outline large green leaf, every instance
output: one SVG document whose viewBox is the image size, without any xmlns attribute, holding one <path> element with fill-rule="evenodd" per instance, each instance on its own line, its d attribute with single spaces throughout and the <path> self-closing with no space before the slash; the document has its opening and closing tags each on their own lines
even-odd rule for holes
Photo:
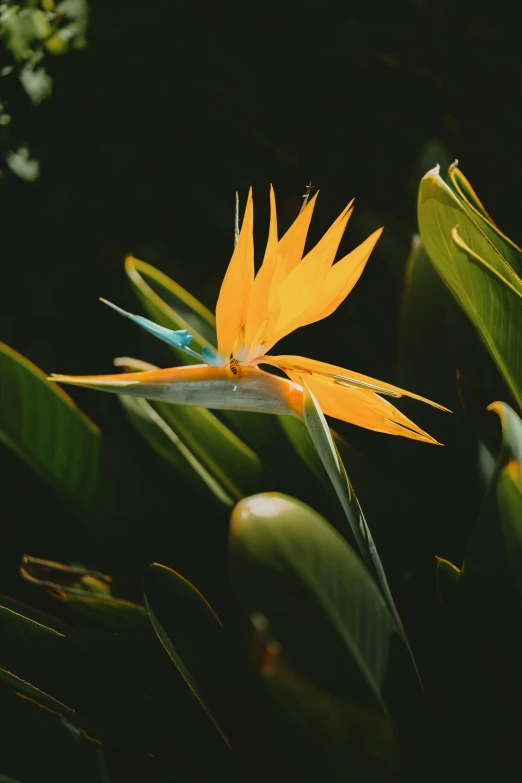
<svg viewBox="0 0 522 783">
<path fill-rule="evenodd" d="M 280 738 L 281 751 L 289 756 L 293 775 L 300 780 L 313 780 L 345 781 L 347 769 L 354 780 L 380 779 L 379 775 L 389 775 L 396 762 L 397 749 L 394 725 L 389 718 L 344 700 L 320 687 L 285 656 L 285 648 L 275 636 L 265 616 L 257 611 L 251 616 L 252 632 L 250 639 L 250 651 L 251 669 L 266 719 L 276 738 Z"/>
<path fill-rule="evenodd" d="M 76 406 L 69 396 L 56 385 L 46 381 L 46 376 L 36 366 L 4 344 L 0 344 L 0 440 L 22 459 L 54 489 L 87 514 L 100 513 L 107 504 L 111 491 L 108 479 L 102 468 L 102 437 L 100 431 Z"/>
<path fill-rule="evenodd" d="M 522 250 L 500 230 L 486 210 L 484 206 L 463 173 L 458 168 L 456 162 L 448 167 L 448 183 L 456 195 L 465 205 L 468 212 L 479 227 L 497 249 L 520 278 L 522 274 Z"/>
<path fill-rule="evenodd" d="M 507 251 L 506 244 L 491 227 L 486 234 L 485 219 L 444 182 L 436 168 L 426 174 L 420 184 L 418 204 L 418 221 L 423 244 L 436 270 L 478 332 L 496 364 L 504 380 L 518 404 L 522 408 L 522 281 L 512 265 L 514 257 L 518 258 L 518 250 L 510 245 L 511 265 L 502 254 L 502 250 Z M 517 260 L 518 270 L 521 263 Z"/>
<path fill-rule="evenodd" d="M 244 442 L 210 411 L 201 407 L 152 402 L 150 404 L 200 463 L 204 466 L 230 496 L 237 500 L 259 489 L 262 466 L 259 457 Z M 157 369 L 154 365 L 126 357 L 116 359 L 114 364 L 136 371 Z"/>
<path fill-rule="evenodd" d="M 233 512 L 230 536 L 230 553 L 233 588 L 238 601 L 249 615 L 258 610 L 265 615 L 294 665 L 320 687 L 343 699 L 380 714 L 386 714 L 384 688 L 393 638 L 400 645 L 395 622 L 375 582 L 353 550 L 339 533 L 309 507 L 293 498 L 277 493 L 265 493 L 240 501 Z"/>
</svg>

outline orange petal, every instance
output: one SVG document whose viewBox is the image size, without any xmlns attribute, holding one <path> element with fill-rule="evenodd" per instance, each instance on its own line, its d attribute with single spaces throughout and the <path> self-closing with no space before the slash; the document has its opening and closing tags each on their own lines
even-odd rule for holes
<svg viewBox="0 0 522 783">
<path fill-rule="evenodd" d="M 316 397 L 324 414 L 367 429 L 388 434 L 397 435 L 416 440 L 437 444 L 436 440 L 410 420 L 389 402 L 374 392 L 360 388 L 343 386 L 323 376 L 313 375 L 306 375 L 306 383 Z M 298 384 L 301 377 L 295 373 L 289 372 L 289 377 Z"/>
<path fill-rule="evenodd" d="M 347 223 L 353 211 L 353 199 L 318 243 L 306 256 L 285 278 L 274 293 L 278 300 L 279 311 L 276 321 L 274 309 L 270 314 L 270 335 L 266 349 L 299 326 L 307 323 L 306 312 L 317 308 L 326 276 L 333 262 Z"/>
<path fill-rule="evenodd" d="M 270 189 L 270 222 L 268 239 L 262 264 L 255 278 L 245 325 L 245 344 L 249 346 L 261 341 L 260 329 L 268 317 L 268 306 L 270 290 L 276 265 L 278 249 L 278 236 L 276 207 L 274 190 L 271 184 Z"/>
<path fill-rule="evenodd" d="M 212 373 L 218 372 L 218 368 L 210 368 L 206 365 L 191 365 L 172 368 L 145 370 L 145 371 L 99 375 L 75 376 L 52 374 L 47 380 L 57 382 L 95 388 L 105 391 L 112 391 L 124 394 L 123 389 L 137 386 L 140 390 L 151 387 L 161 387 L 174 381 L 203 380 Z M 136 394 L 146 395 L 137 389 Z"/>
<path fill-rule="evenodd" d="M 219 352 L 227 359 L 230 355 L 245 323 L 254 282 L 253 210 L 252 191 L 250 188 L 239 238 L 222 284 L 216 308 L 216 324 Z"/>
<path fill-rule="evenodd" d="M 299 415 L 302 408 L 302 388 L 289 380 L 263 371 L 256 367 L 237 368 L 235 373 L 228 367 L 209 366 L 204 364 L 146 371 L 96 376 L 77 376 L 53 375 L 48 380 L 66 384 L 72 384 L 123 395 L 129 395 L 176 404 L 191 405 L 220 410 L 239 410 L 282 415 Z"/>
<path fill-rule="evenodd" d="M 371 234 L 363 243 L 332 266 L 328 271 L 321 291 L 317 298 L 317 306 L 315 311 L 307 313 L 307 324 L 320 320 L 332 314 L 348 295 L 358 281 L 373 250 L 384 228 L 380 228 Z M 299 326 L 306 325 L 300 322 Z"/>
<path fill-rule="evenodd" d="M 305 245 L 308 231 L 316 201 L 319 191 L 317 191 L 297 217 L 281 239 L 278 244 L 278 249 L 276 267 L 272 281 L 271 293 L 277 290 L 279 285 L 301 260 Z"/>
<path fill-rule="evenodd" d="M 329 381 L 345 387 L 355 387 L 361 390 L 397 398 L 404 396 L 423 402 L 446 412 L 451 412 L 447 408 L 437 403 L 403 389 L 365 375 L 334 365 L 303 357 L 291 355 L 282 355 L 278 356 L 263 356 L 263 362 L 276 366 L 288 374 L 289 372 L 307 375 L 321 376 Z"/>
</svg>

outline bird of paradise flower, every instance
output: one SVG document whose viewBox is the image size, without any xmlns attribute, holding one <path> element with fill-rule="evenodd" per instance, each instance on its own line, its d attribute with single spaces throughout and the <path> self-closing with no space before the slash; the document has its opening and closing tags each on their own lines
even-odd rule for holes
<svg viewBox="0 0 522 783">
<path fill-rule="evenodd" d="M 216 308 L 217 351 L 207 345 L 198 353 L 189 347 L 193 336 L 186 330 L 171 330 L 142 317 L 125 312 L 111 303 L 107 304 L 155 336 L 198 360 L 200 364 L 165 369 L 97 376 L 53 375 L 49 380 L 153 400 L 218 409 L 238 410 L 297 416 L 303 421 L 343 508 L 364 561 L 374 576 L 415 664 L 411 650 L 372 536 L 324 418 L 324 414 L 372 430 L 435 444 L 436 440 L 397 409 L 389 400 L 406 396 L 446 411 L 443 406 L 395 386 L 337 366 L 304 357 L 288 355 L 273 356 L 267 353 L 279 340 L 299 328 L 325 318 L 336 310 L 356 284 L 382 231 L 378 229 L 355 249 L 334 264 L 335 257 L 347 223 L 353 211 L 353 199 L 318 243 L 303 257 L 304 248 L 317 194 L 310 200 L 308 191 L 301 212 L 282 238 L 278 238 L 275 196 L 271 186 L 269 233 L 263 261 L 256 276 L 254 262 L 252 191 L 248 196 L 242 227 L 238 230 L 236 201 L 236 245 L 222 284 Z M 283 372 L 286 378 L 261 369 L 260 365 L 269 365 Z"/>
<path fill-rule="evenodd" d="M 335 256 L 353 209 L 353 199 L 313 249 L 302 257 L 317 195 L 310 199 L 283 237 L 279 240 L 274 190 L 271 186 L 269 234 L 262 264 L 255 275 L 253 233 L 253 202 L 250 190 L 237 242 L 222 284 L 216 308 L 217 352 L 206 345 L 199 354 L 190 348 L 192 337 L 187 330 L 170 330 L 140 316 L 132 315 L 107 302 L 112 307 L 157 337 L 200 360 L 201 364 L 149 371 L 96 376 L 53 375 L 49 380 L 153 400 L 218 409 L 239 410 L 291 415 L 303 418 L 304 385 L 313 393 L 323 414 L 372 430 L 431 443 L 438 442 L 397 409 L 389 400 L 407 396 L 444 410 L 443 406 L 395 386 L 334 365 L 303 357 L 288 355 L 273 356 L 267 353 L 282 338 L 299 328 L 327 317 L 339 307 L 357 282 L 382 231 L 378 229 L 350 253 L 334 263 Z M 270 365 L 282 371 L 286 378 L 261 369 L 260 365 Z"/>
</svg>

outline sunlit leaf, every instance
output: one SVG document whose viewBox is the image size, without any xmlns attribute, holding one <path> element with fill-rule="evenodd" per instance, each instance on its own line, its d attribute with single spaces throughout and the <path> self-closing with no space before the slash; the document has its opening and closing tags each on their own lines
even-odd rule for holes
<svg viewBox="0 0 522 783">
<path fill-rule="evenodd" d="M 509 238 L 501 231 L 487 211 L 467 179 L 454 162 L 448 169 L 448 183 L 458 198 L 464 203 L 469 214 L 494 246 L 498 249 L 504 258 L 518 275 L 522 277 L 522 250 Z"/>
<path fill-rule="evenodd" d="M 103 468 L 103 441 L 100 431 L 93 422 L 79 410 L 71 399 L 60 387 L 47 381 L 45 375 L 32 363 L 5 345 L 0 343 L 0 373 L 2 377 L 0 388 L 0 440 L 35 471 L 43 480 L 75 506 L 78 511 L 102 522 L 102 514 L 107 512 L 113 502 L 113 492 L 109 477 Z"/>
<path fill-rule="evenodd" d="M 24 145 L 15 151 L 9 151 L 6 155 L 5 160 L 10 169 L 20 178 L 30 182 L 34 181 L 39 178 L 40 170 L 40 165 L 38 160 L 30 157 L 29 149 Z"/>
<path fill-rule="evenodd" d="M 258 610 L 266 616 L 278 640 L 300 671 L 319 687 L 329 691 L 340 699 L 381 714 L 387 714 L 383 691 L 388 669 L 392 642 L 401 647 L 394 618 L 373 579 L 345 539 L 321 517 L 299 500 L 277 493 L 264 493 L 241 501 L 233 512 L 230 536 L 230 551 L 232 582 L 237 601 L 249 615 Z"/>
<path fill-rule="evenodd" d="M 35 8 L 23 8 L 13 5 L 2 10 L 2 33 L 5 38 L 7 48 L 11 51 L 16 60 L 21 61 L 29 56 L 33 42 L 38 42 L 45 39 L 52 31 L 52 27 L 46 15 L 42 10 Z"/>
<path fill-rule="evenodd" d="M 38 104 L 50 95 L 52 91 L 53 83 L 52 79 L 43 67 L 35 68 L 25 66 L 20 73 L 20 80 L 22 85 L 34 104 Z"/>
<path fill-rule="evenodd" d="M 434 267 L 478 332 L 496 364 L 504 380 L 518 404 L 522 406 L 522 282 L 514 268 L 501 253 L 507 248 L 495 230 L 489 229 L 491 240 L 477 221 L 481 222 L 484 228 L 484 219 L 454 192 L 440 177 L 438 168 L 426 173 L 420 184 L 418 206 L 419 229 L 424 246 Z M 518 251 L 509 246 L 518 260 Z"/>
</svg>

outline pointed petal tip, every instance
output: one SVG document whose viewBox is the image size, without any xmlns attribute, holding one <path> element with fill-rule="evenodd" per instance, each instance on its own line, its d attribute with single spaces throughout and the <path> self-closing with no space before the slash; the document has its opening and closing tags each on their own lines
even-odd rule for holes
<svg viewBox="0 0 522 783">
<path fill-rule="evenodd" d="M 100 301 L 114 310 L 121 315 L 128 318 L 130 317 L 130 313 L 129 313 L 118 306 L 105 299 L 101 297 L 99 297 L 99 301 Z"/>
</svg>

